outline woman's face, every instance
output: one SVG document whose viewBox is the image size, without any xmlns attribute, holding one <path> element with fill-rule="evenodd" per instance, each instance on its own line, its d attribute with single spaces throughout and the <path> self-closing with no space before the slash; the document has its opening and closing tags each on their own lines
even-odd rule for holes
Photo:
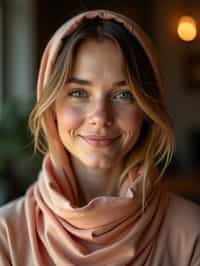
<svg viewBox="0 0 200 266">
<path fill-rule="evenodd" d="M 79 47 L 73 62 L 72 77 L 66 84 L 63 90 L 59 95 L 56 101 L 56 111 L 58 130 L 59 135 L 63 144 L 74 159 L 93 169 L 111 169 L 122 163 L 125 156 L 133 147 L 139 136 L 143 119 L 143 113 L 137 104 L 126 80 L 125 67 L 122 54 L 118 46 L 112 40 L 105 40 L 100 42 L 95 40 L 85 40 Z"/>
</svg>

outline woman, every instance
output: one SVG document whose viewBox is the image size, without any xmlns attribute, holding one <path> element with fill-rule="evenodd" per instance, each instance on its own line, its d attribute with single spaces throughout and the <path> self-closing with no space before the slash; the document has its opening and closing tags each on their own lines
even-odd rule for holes
<svg viewBox="0 0 200 266">
<path fill-rule="evenodd" d="M 115 266 L 130 265 L 173 266 L 200 265 L 200 211 L 196 205 L 169 193 L 163 184 L 161 177 L 172 156 L 174 144 L 172 125 L 165 107 L 162 81 L 151 43 L 139 27 L 130 19 L 114 12 L 106 10 L 95 10 L 79 14 L 64 24 L 54 35 L 45 49 L 40 68 L 38 83 L 38 100 L 30 116 L 29 123 L 35 139 L 35 147 L 45 154 L 42 169 L 37 180 L 28 190 L 25 196 L 6 205 L 0 211 L 0 265 L 80 265 Z"/>
</svg>

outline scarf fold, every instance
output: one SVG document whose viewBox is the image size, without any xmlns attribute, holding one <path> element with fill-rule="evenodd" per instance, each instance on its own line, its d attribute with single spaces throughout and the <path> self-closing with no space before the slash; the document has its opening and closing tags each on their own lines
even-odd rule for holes
<svg viewBox="0 0 200 266">
<path fill-rule="evenodd" d="M 132 171 L 127 178 L 116 196 L 101 196 L 94 198 L 87 204 L 81 207 L 79 206 L 79 202 L 73 203 L 70 200 L 70 195 L 63 194 L 64 187 L 60 187 L 59 178 L 54 171 L 53 164 L 48 154 L 44 159 L 43 163 L 43 167 L 37 182 L 28 190 L 26 200 L 26 209 L 29 213 L 27 217 L 32 236 L 32 242 L 34 252 L 38 251 L 40 254 L 37 259 L 41 256 L 40 245 L 47 251 L 50 261 L 56 265 L 82 265 L 100 266 L 147 265 L 149 259 L 165 214 L 168 202 L 168 195 L 161 183 L 154 184 L 153 186 L 149 184 L 145 209 L 143 214 L 140 191 L 140 183 L 134 182 L 139 178 L 138 171 Z M 61 186 L 68 186 L 68 177 L 66 175 L 66 182 Z"/>
</svg>

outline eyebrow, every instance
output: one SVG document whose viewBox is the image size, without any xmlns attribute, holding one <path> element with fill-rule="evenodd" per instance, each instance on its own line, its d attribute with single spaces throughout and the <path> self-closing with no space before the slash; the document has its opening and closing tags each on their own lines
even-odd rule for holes
<svg viewBox="0 0 200 266">
<path fill-rule="evenodd" d="M 72 77 L 66 82 L 67 84 L 74 83 L 81 85 L 86 85 L 90 86 L 94 84 L 90 81 L 81 79 L 74 77 Z M 126 86 L 127 84 L 128 83 L 124 80 L 120 80 L 122 81 L 114 82 L 112 85 L 112 87 Z"/>
</svg>

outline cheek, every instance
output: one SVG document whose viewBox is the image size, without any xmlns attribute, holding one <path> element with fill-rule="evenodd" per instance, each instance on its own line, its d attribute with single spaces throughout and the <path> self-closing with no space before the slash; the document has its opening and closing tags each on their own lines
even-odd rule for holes
<svg viewBox="0 0 200 266">
<path fill-rule="evenodd" d="M 75 129 L 81 124 L 82 118 L 82 112 L 78 109 L 72 106 L 66 106 L 64 107 L 60 106 L 56 108 L 57 120 L 59 130 L 63 130 L 61 129 L 67 130 L 71 130 Z"/>
<path fill-rule="evenodd" d="M 143 120 L 144 115 L 142 111 L 138 108 L 132 108 L 128 110 L 126 110 L 126 112 L 124 112 L 121 111 L 119 115 L 120 117 L 120 123 L 122 128 L 126 131 L 130 133 L 132 133 L 141 128 Z"/>
</svg>

